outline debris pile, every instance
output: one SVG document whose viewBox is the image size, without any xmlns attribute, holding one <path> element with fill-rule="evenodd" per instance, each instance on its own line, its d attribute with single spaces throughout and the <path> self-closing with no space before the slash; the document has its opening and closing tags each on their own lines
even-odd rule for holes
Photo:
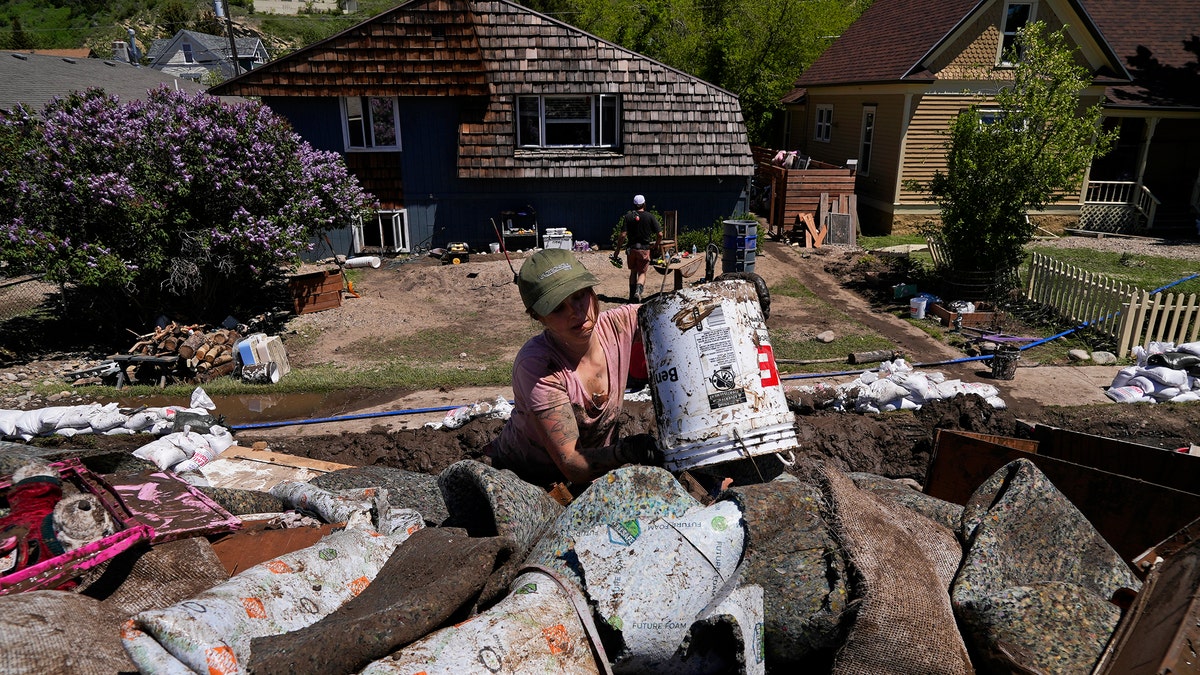
<svg viewBox="0 0 1200 675">
<path fill-rule="evenodd" d="M 81 660 L 110 672 L 335 673 L 469 672 L 479 670 L 588 672 L 761 673 L 801 668 L 815 672 L 969 672 L 1019 667 L 1025 672 L 1086 672 L 1098 661 L 1122 614 L 1109 597 L 1141 588 L 1131 569 L 1062 494 L 1027 460 L 1014 461 L 980 485 L 965 506 L 939 500 L 898 481 L 813 462 L 771 479 L 737 485 L 715 496 L 690 492 L 676 476 L 660 468 L 636 466 L 610 471 L 565 507 L 541 490 L 485 463 L 465 459 L 432 477 L 382 467 L 337 469 L 307 482 L 281 481 L 265 491 L 189 486 L 240 521 L 239 526 L 188 538 L 151 538 L 76 576 L 74 590 L 0 591 L 0 670 L 11 673 L 60 671 Z M 102 477 L 141 495 L 165 489 L 148 475 L 169 475 L 127 456 Z M 175 499 L 175 510 L 204 500 Z M 431 487 L 440 503 L 427 504 Z"/>
</svg>

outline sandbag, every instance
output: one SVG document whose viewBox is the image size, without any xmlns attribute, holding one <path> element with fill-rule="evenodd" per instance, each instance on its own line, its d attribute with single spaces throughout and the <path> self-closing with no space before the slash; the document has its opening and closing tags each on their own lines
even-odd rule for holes
<svg viewBox="0 0 1200 675">
<path fill-rule="evenodd" d="M 514 591 L 497 605 L 463 623 L 442 629 L 383 659 L 373 662 L 361 671 L 360 675 L 410 675 L 419 671 L 431 675 L 460 675 L 464 673 L 570 673 L 582 675 L 607 672 L 607 661 L 596 640 L 595 631 L 585 602 L 569 584 L 558 581 L 548 571 L 530 571 L 519 576 L 514 583 Z"/>
<path fill-rule="evenodd" d="M 979 668 L 1012 671 L 1015 658 L 1019 667 L 1044 672 L 1090 672 L 1115 628 L 1120 613 L 1112 611 L 1107 602 L 1119 588 L 1141 588 L 1129 567 L 1087 520 L 1032 462 L 1021 458 L 1005 466 L 977 488 L 964 508 L 960 535 L 966 546 L 963 563 L 950 593 L 963 633 L 980 661 Z"/>
<path fill-rule="evenodd" d="M 172 606 L 139 613 L 124 626 L 121 636 L 127 651 L 141 673 L 179 672 L 182 667 L 198 672 L 243 673 L 250 660 L 252 638 L 289 632 L 311 625 L 363 591 L 371 583 L 403 538 L 383 536 L 370 530 L 348 529 L 330 534 L 314 546 L 281 556 L 242 572 L 225 583 Z"/>
<path fill-rule="evenodd" d="M 229 577 L 206 537 L 196 536 L 158 544 L 152 547 L 138 547 L 127 551 L 106 563 L 95 573 L 86 575 L 77 590 L 82 594 L 100 600 L 123 620 L 143 611 L 172 605 L 226 581 Z M 116 632 L 120 625 L 115 625 L 111 628 Z"/>
<path fill-rule="evenodd" d="M 1177 370 L 1186 370 L 1194 366 L 1200 365 L 1200 355 L 1184 351 L 1175 351 L 1153 354 L 1147 356 L 1147 367 L 1156 367 L 1160 366 Z"/>
<path fill-rule="evenodd" d="M 872 675 L 883 672 L 921 674 L 974 672 L 965 645 L 956 625 L 947 590 L 959 563 L 960 548 L 953 532 L 908 509 L 887 504 L 874 495 L 856 487 L 849 477 L 832 467 L 824 466 L 820 473 L 832 511 L 830 517 L 857 581 L 853 590 L 860 602 L 853 625 L 835 659 L 833 673 Z"/>
<path fill-rule="evenodd" d="M 514 543 L 501 537 L 471 538 L 460 528 L 441 528 L 420 530 L 394 552 L 372 583 L 359 595 L 328 616 L 310 626 L 286 634 L 254 638 L 251 642 L 252 663 L 250 669 L 255 675 L 305 673 L 351 673 L 426 635 L 470 605 L 482 589 L 493 571 L 512 556 Z"/>
</svg>

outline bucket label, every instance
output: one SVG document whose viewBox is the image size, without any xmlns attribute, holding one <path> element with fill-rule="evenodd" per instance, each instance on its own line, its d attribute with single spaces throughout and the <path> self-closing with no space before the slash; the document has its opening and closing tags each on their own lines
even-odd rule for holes
<svg viewBox="0 0 1200 675">
<path fill-rule="evenodd" d="M 717 306 L 702 322 L 703 330 L 695 332 L 695 339 L 700 358 L 700 364 L 703 372 L 707 373 L 705 384 L 710 410 L 746 403 L 747 399 L 745 391 L 737 386 L 739 371 L 731 330 L 726 323 L 723 307 Z"/>
</svg>

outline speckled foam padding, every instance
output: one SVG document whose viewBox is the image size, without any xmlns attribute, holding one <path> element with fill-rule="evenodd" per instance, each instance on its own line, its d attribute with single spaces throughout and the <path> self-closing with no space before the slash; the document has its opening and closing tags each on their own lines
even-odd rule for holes
<svg viewBox="0 0 1200 675">
<path fill-rule="evenodd" d="M 1120 588 L 1141 588 L 1128 566 L 1085 518 L 1033 463 L 1023 459 L 1008 463 L 977 488 L 964 509 L 960 535 L 966 544 L 963 564 L 951 590 L 955 613 L 981 668 L 1012 670 L 1014 664 L 1039 672 L 1091 672 L 1120 618 L 1120 610 L 1108 600 Z"/>
<path fill-rule="evenodd" d="M 508 537 L 516 543 L 518 559 L 523 556 L 564 508 L 541 488 L 524 481 L 511 471 L 498 469 L 474 460 L 462 460 L 446 468 L 438 477 L 438 483 L 449 515 L 444 525 L 464 528 L 473 537 L 499 536 Z"/>
<path fill-rule="evenodd" d="M 313 485 L 332 492 L 355 488 L 380 487 L 387 490 L 388 502 L 391 507 L 413 509 L 419 512 L 428 524 L 438 525 L 445 521 L 449 514 L 438 484 L 438 477 L 390 467 L 371 465 L 337 470 L 317 476 L 310 481 Z"/>
</svg>

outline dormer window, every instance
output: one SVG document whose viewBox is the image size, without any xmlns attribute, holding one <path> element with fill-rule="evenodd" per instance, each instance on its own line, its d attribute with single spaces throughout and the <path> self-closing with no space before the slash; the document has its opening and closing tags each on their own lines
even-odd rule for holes
<svg viewBox="0 0 1200 675">
<path fill-rule="evenodd" d="M 1009 67 L 1014 65 L 1012 50 L 1015 48 L 1017 33 L 1034 19 L 1034 3 L 1009 2 L 1005 6 L 1004 13 L 1002 17 L 1001 36 L 997 61 L 997 65 Z"/>
<path fill-rule="evenodd" d="M 187 42 L 183 42 L 181 46 L 185 62 L 188 63 L 194 63 L 194 58 L 191 44 Z"/>
<path fill-rule="evenodd" d="M 530 148 L 565 147 L 588 148 L 609 148 L 620 146 L 620 105 L 617 95 L 595 95 L 529 96 L 517 96 L 517 147 Z"/>
</svg>

